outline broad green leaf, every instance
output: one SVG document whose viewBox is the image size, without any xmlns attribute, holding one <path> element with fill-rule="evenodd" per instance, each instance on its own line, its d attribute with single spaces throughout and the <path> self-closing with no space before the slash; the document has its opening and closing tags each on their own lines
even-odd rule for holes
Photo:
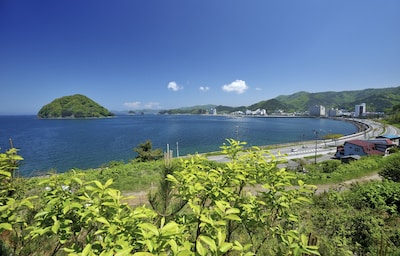
<svg viewBox="0 0 400 256">
<path fill-rule="evenodd" d="M 230 250 L 233 246 L 233 244 L 231 243 L 224 242 L 219 248 L 220 252 L 225 253 L 229 251 L 227 250 Z"/>
<path fill-rule="evenodd" d="M 62 210 L 62 213 L 65 215 L 69 210 L 70 212 L 71 207 L 70 204 L 71 203 L 67 201 L 66 200 L 65 205 Z"/>
<path fill-rule="evenodd" d="M 102 185 L 99 181 L 95 180 L 93 181 L 98 188 L 103 189 L 106 187 Z"/>
<path fill-rule="evenodd" d="M 108 179 L 104 185 L 104 188 L 106 188 L 110 186 L 113 182 L 113 179 Z"/>
<path fill-rule="evenodd" d="M 233 249 L 239 251 L 243 251 L 243 247 L 241 243 L 236 240 L 235 239 Z"/>
<path fill-rule="evenodd" d="M 226 215 L 225 218 L 226 219 L 230 220 L 241 221 L 241 219 L 238 215 L 232 214 L 228 214 L 230 215 Z"/>
<path fill-rule="evenodd" d="M 226 237 L 226 233 L 221 231 L 222 230 L 218 230 L 217 236 L 218 242 L 218 246 L 221 247 L 221 246 L 225 241 Z"/>
<path fill-rule="evenodd" d="M 225 212 L 226 208 L 226 206 L 220 201 L 216 201 L 215 203 L 218 208 L 219 209 L 223 212 Z"/>
<path fill-rule="evenodd" d="M 2 205 L 4 206 L 0 206 L 0 212 L 4 213 L 7 209 L 8 207 L 9 209 L 9 205 Z"/>
<path fill-rule="evenodd" d="M 203 247 L 202 243 L 198 240 L 196 242 L 196 249 L 198 254 L 204 256 L 202 255 L 206 255 L 207 254 L 207 250 Z"/>
<path fill-rule="evenodd" d="M 163 227 L 161 231 L 163 236 L 169 236 L 177 234 L 179 231 L 179 225 L 177 223 L 173 222 L 169 222 Z"/>
<path fill-rule="evenodd" d="M 9 223 L 0 223 L 0 231 L 3 230 L 10 230 L 11 232 L 12 228 L 12 225 Z"/>
<path fill-rule="evenodd" d="M 176 255 L 178 256 L 191 256 L 195 255 L 194 253 L 189 250 L 185 249 L 185 250 L 181 251 Z"/>
<path fill-rule="evenodd" d="M 231 208 L 227 210 L 226 213 L 227 215 L 232 214 L 236 214 L 240 213 L 240 210 L 236 208 Z"/>
<path fill-rule="evenodd" d="M 159 232 L 157 227 L 154 225 L 150 223 L 144 223 L 140 224 L 140 227 L 143 229 L 145 229 L 153 233 L 154 236 L 159 236 Z"/>
<path fill-rule="evenodd" d="M 94 218 L 96 219 L 94 220 L 104 224 L 108 226 L 110 225 L 109 221 L 105 218 L 103 217 Z"/>
<path fill-rule="evenodd" d="M 62 249 L 66 252 L 71 253 L 75 252 L 75 250 L 71 248 L 64 248 Z"/>
<path fill-rule="evenodd" d="M 76 177 L 73 177 L 73 180 L 80 185 L 84 184 L 83 183 L 82 180 Z"/>
<path fill-rule="evenodd" d="M 56 220 L 53 225 L 51 229 L 53 233 L 57 234 L 58 231 L 60 227 L 60 222 L 57 220 Z"/>
<path fill-rule="evenodd" d="M 119 200 L 121 197 L 121 193 L 119 190 L 111 189 L 110 189 L 106 192 L 115 200 Z"/>
<path fill-rule="evenodd" d="M 11 173 L 12 172 L 0 170 L 0 175 L 2 175 L 8 178 L 12 176 Z"/>
<path fill-rule="evenodd" d="M 199 238 L 201 240 L 206 244 L 208 245 L 211 250 L 211 251 L 216 252 L 217 250 L 217 248 L 214 240 L 208 236 L 202 235 L 200 235 Z"/>
<path fill-rule="evenodd" d="M 149 251 L 152 252 L 154 248 L 154 246 L 153 241 L 149 240 L 145 240 L 145 243 Z"/>
<path fill-rule="evenodd" d="M 119 251 L 114 255 L 116 256 L 120 256 L 131 255 L 130 252 L 131 252 L 131 248 L 127 248 L 125 249 L 124 249 L 120 251 Z"/>
<path fill-rule="evenodd" d="M 174 255 L 176 255 L 178 252 L 178 246 L 175 240 L 171 240 L 167 242 L 169 243 L 167 244 L 169 244 Z"/>
<path fill-rule="evenodd" d="M 87 256 L 92 255 L 92 249 L 91 244 L 87 244 L 82 252 L 82 256 Z"/>
<path fill-rule="evenodd" d="M 301 234 L 300 239 L 301 237 L 301 242 L 303 245 L 307 245 L 308 243 L 308 239 L 306 235 L 305 234 Z"/>
</svg>

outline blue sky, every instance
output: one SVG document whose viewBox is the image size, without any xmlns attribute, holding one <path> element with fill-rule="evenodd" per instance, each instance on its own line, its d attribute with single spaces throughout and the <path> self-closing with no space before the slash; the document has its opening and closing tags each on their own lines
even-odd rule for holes
<svg viewBox="0 0 400 256">
<path fill-rule="evenodd" d="M 124 110 L 149 108 L 164 109 L 209 104 L 236 106 L 247 105 L 300 91 L 316 92 L 354 90 L 400 86 L 400 0 L 375 1 L 365 0 L 274 0 L 247 1 L 225 0 L 121 0 L 115 1 L 93 0 L 0 0 L 0 114 L 36 114 L 41 107 L 56 98 L 76 94 L 84 94 L 110 110 Z"/>
</svg>

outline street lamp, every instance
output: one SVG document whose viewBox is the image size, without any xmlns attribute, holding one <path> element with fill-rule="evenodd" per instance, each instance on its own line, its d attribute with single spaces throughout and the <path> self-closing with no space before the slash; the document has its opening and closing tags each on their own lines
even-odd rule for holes
<svg viewBox="0 0 400 256">
<path fill-rule="evenodd" d="M 313 130 L 316 136 L 315 147 L 315 165 L 317 162 L 317 150 L 318 136 L 318 130 Z"/>
</svg>

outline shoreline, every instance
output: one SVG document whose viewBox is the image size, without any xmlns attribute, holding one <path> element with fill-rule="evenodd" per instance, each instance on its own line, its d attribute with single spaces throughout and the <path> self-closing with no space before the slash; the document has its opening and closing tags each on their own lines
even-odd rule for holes
<svg viewBox="0 0 400 256">
<path fill-rule="evenodd" d="M 344 118 L 325 118 L 307 117 L 301 116 L 303 117 L 293 117 L 287 118 L 282 116 L 278 118 L 285 118 L 289 124 L 297 124 L 297 122 L 304 122 L 309 123 L 307 122 L 314 123 L 314 122 L 321 123 L 330 124 L 332 123 L 323 120 L 324 119 L 328 119 L 348 122 L 348 124 L 344 126 L 350 128 L 346 130 L 343 130 L 343 134 L 348 134 L 348 136 L 354 136 L 357 132 L 364 131 L 368 129 L 368 125 L 364 124 L 364 121 L 368 123 L 368 120 L 361 120 L 363 122 L 359 122 L 360 120 L 356 120 Z M 270 141 L 266 141 L 258 140 L 246 140 L 243 136 L 242 141 L 248 142 L 246 147 L 255 146 L 266 149 L 279 149 L 283 147 L 296 147 L 302 143 L 310 143 L 314 142 L 315 144 L 315 140 L 312 134 L 301 137 L 293 136 L 284 140 L 275 140 L 276 144 L 267 144 L 274 141 L 272 138 Z M 50 170 L 58 170 L 59 173 L 65 172 L 70 170 L 72 168 L 64 168 L 60 169 L 51 164 L 55 161 L 56 154 L 52 158 L 46 157 L 51 160 L 44 163 L 44 157 L 41 165 L 52 166 L 54 167 L 49 167 L 47 171 L 46 168 L 29 168 L 32 160 L 23 154 L 21 155 L 26 159 L 22 163 L 20 169 L 20 173 L 24 176 L 36 176 L 41 174 L 46 173 Z M 86 167 L 78 166 L 78 164 L 74 165 L 74 163 L 79 161 L 80 158 L 73 158 L 69 157 L 67 160 L 63 160 L 65 164 L 63 163 L 65 167 L 71 166 L 74 168 L 82 169 L 83 170 L 96 169 L 103 166 L 106 166 L 114 161 L 119 161 L 119 162 L 123 161 L 125 162 L 129 161 L 135 157 L 131 156 L 129 159 L 121 160 L 122 159 L 121 155 L 114 154 L 118 158 L 114 158 L 108 161 L 106 160 L 99 164 L 95 163 L 94 165 L 87 164 L 88 162 L 86 161 Z M 212 150 L 202 150 L 202 144 L 197 145 L 193 142 L 193 149 L 194 149 L 192 153 L 187 150 L 185 151 L 189 153 L 184 152 L 185 150 L 181 150 L 181 156 L 192 156 L 197 153 L 206 155 L 210 155 L 221 154 L 221 149 L 218 147 L 212 148 L 208 148 Z M 260 124 L 265 126 L 264 123 L 267 125 L 271 122 L 267 122 L 269 121 L 263 122 L 262 120 L 258 121 L 254 118 L 261 118 L 256 116 L 247 116 L 242 118 L 244 120 L 238 120 L 239 124 L 242 122 L 253 124 L 253 123 Z M 132 122 L 130 118 L 124 118 L 124 116 L 121 116 L 123 124 L 131 124 Z M 321 129 L 325 129 L 327 130 L 334 126 L 338 126 L 339 127 L 344 125 L 339 122 L 335 123 L 330 126 L 326 128 L 321 126 Z M 212 124 L 216 118 L 219 122 L 221 120 L 230 120 L 224 118 L 226 117 L 220 118 L 216 117 L 211 119 Z M 231 135 L 224 136 L 219 138 L 234 138 L 234 130 Z M 197 122 L 203 124 L 202 117 L 199 117 L 194 119 Z M 235 120 L 228 122 L 229 127 L 236 124 Z M 137 119 L 132 119 L 135 123 L 139 122 L 141 118 Z M 295 118 L 299 120 L 297 121 L 293 120 L 293 122 L 290 121 L 291 118 Z M 47 127 L 47 124 L 43 124 L 38 127 Z M 221 146 L 223 142 L 227 142 L 225 140 L 220 143 L 216 146 Z M 156 122 L 158 120 L 151 117 L 149 120 L 153 121 L 153 118 Z M 292 130 L 296 129 L 296 125 L 292 126 Z M 268 117 L 261 117 L 264 118 L 277 118 L 270 116 Z M 93 124 L 90 121 L 90 127 L 97 124 Z M 281 133 L 280 137 L 281 136 L 285 136 L 285 133 Z M 21 144 L 20 146 L 17 142 L 17 148 L 20 148 Z M 318 138 L 319 141 L 324 141 L 320 138 Z M 29 153 L 27 149 L 24 148 L 25 151 Z M 326 134 L 320 133 L 321 136 Z M 281 121 L 286 125 L 286 120 L 285 122 Z M 123 152 L 131 152 L 127 150 Z M 300 137 L 303 138 L 303 140 L 300 140 Z M 93 157 L 88 159 L 93 160 Z M 187 120 L 182 118 L 180 120 Z M 29 117 L 34 115 L 28 115 Z M 175 119 L 172 119 L 175 123 Z M 313 118 L 316 121 L 312 121 Z M 319 118 L 322 121 L 318 121 Z M 205 146 L 204 149 L 208 149 Z M 20 120 L 25 120 L 24 118 Z M 170 120 L 169 118 L 165 120 Z M 311 121 L 307 121 L 307 119 L 310 120 Z M 205 120 L 204 122 L 208 124 Z M 351 123 L 353 125 L 348 125 Z M 340 132 L 342 130 L 339 130 L 339 134 Z M 135 143 L 131 145 L 136 145 Z M 95 127 L 99 127 L 98 125 Z M 100 153 L 103 151 L 99 151 Z M 97 155 L 95 154 L 93 153 L 93 155 Z M 252 119 L 255 121 L 250 120 Z M 255 143 L 260 142 L 262 143 Z M 70 122 L 65 123 L 66 124 Z M 3 147 L 6 148 L 6 146 Z M 213 116 L 208 116 L 211 117 Z M 53 120 L 55 119 L 50 119 Z M 165 119 L 160 119 L 163 120 Z M 181 144 L 184 145 L 186 144 Z M 315 137 L 315 133 L 314 136 Z"/>
</svg>

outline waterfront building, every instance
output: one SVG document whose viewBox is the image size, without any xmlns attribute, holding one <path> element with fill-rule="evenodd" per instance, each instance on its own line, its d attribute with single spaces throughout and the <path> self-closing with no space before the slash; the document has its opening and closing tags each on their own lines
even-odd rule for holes
<svg viewBox="0 0 400 256">
<path fill-rule="evenodd" d="M 365 115 L 366 113 L 366 103 L 361 103 L 363 104 L 355 105 L 355 112 L 354 116 L 356 117 L 360 117 Z"/>
<path fill-rule="evenodd" d="M 319 117 L 322 116 L 326 116 L 326 110 L 324 106 L 320 105 L 315 105 L 310 108 L 310 116 L 315 116 Z"/>
<path fill-rule="evenodd" d="M 217 115 L 217 109 L 215 108 L 211 108 L 210 112 L 208 113 L 212 115 Z"/>
<path fill-rule="evenodd" d="M 249 115 L 267 115 L 267 111 L 264 109 L 258 109 L 254 111 L 250 110 L 246 110 L 246 113 L 244 114 Z"/>
<path fill-rule="evenodd" d="M 336 109 L 331 108 L 328 112 L 328 116 L 331 117 L 338 117 L 343 115 L 342 111 L 336 108 Z"/>
</svg>

